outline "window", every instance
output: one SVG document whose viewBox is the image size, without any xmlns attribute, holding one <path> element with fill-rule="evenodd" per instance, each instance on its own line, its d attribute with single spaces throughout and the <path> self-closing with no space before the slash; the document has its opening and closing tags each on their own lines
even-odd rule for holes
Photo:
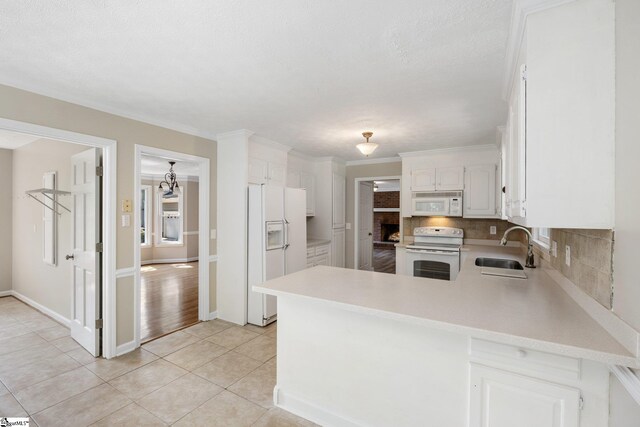
<svg viewBox="0 0 640 427">
<path fill-rule="evenodd" d="M 156 246 L 174 246 L 183 244 L 183 227 L 184 213 L 183 202 L 185 194 L 185 187 L 180 193 L 176 193 L 171 197 L 167 198 L 163 197 L 161 193 L 157 192 L 157 215 Z"/>
<path fill-rule="evenodd" d="M 550 228 L 533 228 L 533 237 L 534 241 L 540 245 L 548 249 L 550 246 Z"/>
<path fill-rule="evenodd" d="M 152 241 L 151 210 L 151 199 L 152 197 L 151 186 L 147 185 L 143 185 L 141 188 L 140 203 L 140 242 L 142 247 L 150 246 Z"/>
</svg>

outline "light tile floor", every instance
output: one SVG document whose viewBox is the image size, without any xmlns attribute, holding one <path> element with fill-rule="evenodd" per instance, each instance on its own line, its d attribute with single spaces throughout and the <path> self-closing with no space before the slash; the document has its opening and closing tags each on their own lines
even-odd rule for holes
<svg viewBox="0 0 640 427">
<path fill-rule="evenodd" d="M 57 426 L 105 426 L 120 425 L 153 426 L 311 426 L 315 424 L 273 406 L 272 392 L 276 382 L 276 324 L 261 328 L 250 325 L 242 327 L 218 320 L 201 323 L 148 343 L 132 353 L 110 360 L 93 357 L 69 337 L 69 330 L 42 314 L 12 297 L 0 298 L 0 417 L 31 417 L 32 424 L 42 427 Z"/>
</svg>

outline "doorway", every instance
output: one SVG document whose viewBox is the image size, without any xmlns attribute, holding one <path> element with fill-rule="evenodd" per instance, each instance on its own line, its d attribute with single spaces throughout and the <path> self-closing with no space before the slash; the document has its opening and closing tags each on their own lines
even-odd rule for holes
<svg viewBox="0 0 640 427">
<path fill-rule="evenodd" d="M 136 346 L 184 328 L 211 317 L 208 311 L 209 269 L 209 242 L 208 223 L 209 201 L 209 159 L 150 147 L 136 146 L 136 200 L 134 205 L 135 248 L 136 287 L 135 316 L 135 339 Z"/>
<path fill-rule="evenodd" d="M 18 185 L 14 188 L 16 209 L 27 206 L 42 210 L 21 234 L 20 245 L 36 244 L 31 254 L 38 258 L 30 266 L 20 269 L 26 280 L 17 278 L 9 294 L 36 308 L 69 328 L 72 337 L 93 356 L 115 357 L 115 216 L 110 213 L 115 204 L 116 141 L 37 125 L 0 118 L 0 130 L 31 141 L 24 145 L 41 144 L 35 149 L 33 166 L 19 167 L 22 174 L 17 180 Z M 33 277 L 43 265 L 48 279 L 33 282 Z M 20 222 L 29 221 L 29 211 L 13 216 Z M 27 150 L 13 158 L 30 159 Z M 17 249 L 13 255 L 24 259 Z M 62 289 L 52 289 L 54 282 Z M 50 283 L 45 288 L 41 283 Z M 67 278 L 61 280 L 60 273 Z"/>
<path fill-rule="evenodd" d="M 355 205 L 355 257 L 354 255 L 356 269 L 395 274 L 395 244 L 400 241 L 402 225 L 400 214 L 400 177 L 395 177 L 356 178 Z"/>
</svg>

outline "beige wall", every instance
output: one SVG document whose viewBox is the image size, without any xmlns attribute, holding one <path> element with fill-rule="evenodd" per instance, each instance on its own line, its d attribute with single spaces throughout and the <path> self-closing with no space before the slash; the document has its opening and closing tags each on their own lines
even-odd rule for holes
<svg viewBox="0 0 640 427">
<path fill-rule="evenodd" d="M 124 199 L 134 200 L 134 170 L 135 144 L 139 144 L 210 158 L 210 228 L 216 228 L 216 145 L 214 141 L 190 135 L 110 114 L 13 88 L 0 85 L 0 117 L 60 129 L 116 140 L 118 172 L 117 177 L 117 206 Z M 132 227 L 121 227 L 118 220 L 117 237 L 117 254 L 116 265 L 118 269 L 133 267 L 133 251 L 138 235 Z M 132 306 L 117 303 L 118 328 L 116 334 L 118 345 L 127 342 L 133 334 Z M 117 292 L 129 292 L 128 285 L 132 281 L 122 278 L 118 280 Z M 210 293 L 215 295 L 215 274 L 210 279 Z M 216 254 L 216 242 L 212 239 L 210 247 L 210 254 Z M 121 295 L 116 298 L 122 302 Z M 216 307 L 210 307 L 212 312 Z"/>
<path fill-rule="evenodd" d="M 43 218 L 43 206 L 25 195 L 25 191 L 42 187 L 43 173 L 57 171 L 57 189 L 70 192 L 71 180 L 71 155 L 87 150 L 86 146 L 45 139 L 41 139 L 14 150 L 13 157 L 13 235 L 12 286 L 13 290 L 41 304 L 66 318 L 71 318 L 71 264 L 63 258 L 72 251 L 71 232 L 71 214 L 63 210 L 58 219 L 57 266 L 46 265 L 42 260 Z M 70 198 L 61 196 L 58 200 L 70 209 Z"/>
<path fill-rule="evenodd" d="M 11 150 L 4 149 L 0 149 L 0 173 L 6 187 L 2 203 L 0 203 L 0 235 L 3 236 L 3 243 L 0 247 L 0 292 L 11 290 L 12 272 L 12 194 L 12 160 L 13 154 Z"/>
<path fill-rule="evenodd" d="M 351 224 L 351 229 L 346 231 L 346 239 L 345 256 L 346 268 L 354 268 L 354 228 L 355 221 L 354 217 L 355 205 L 355 179 L 365 177 L 402 176 L 402 163 L 400 161 L 392 163 L 383 163 L 367 165 L 346 166 L 346 222 Z"/>
</svg>

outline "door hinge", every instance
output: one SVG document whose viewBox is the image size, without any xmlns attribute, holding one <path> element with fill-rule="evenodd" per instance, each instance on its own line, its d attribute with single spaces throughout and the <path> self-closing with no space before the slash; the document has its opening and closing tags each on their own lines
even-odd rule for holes
<svg viewBox="0 0 640 427">
<path fill-rule="evenodd" d="M 97 166 L 96 169 L 96 176 L 101 177 L 103 176 L 103 167 L 101 166 Z"/>
<path fill-rule="evenodd" d="M 522 80 L 526 82 L 527 80 L 527 69 L 526 65 L 523 65 L 521 69 L 521 76 Z"/>
<path fill-rule="evenodd" d="M 102 329 L 103 327 L 103 319 L 97 319 L 95 325 L 95 329 Z"/>
<path fill-rule="evenodd" d="M 99 253 L 102 253 L 103 251 L 103 243 L 101 242 L 97 243 L 96 244 L 95 251 Z"/>
<path fill-rule="evenodd" d="M 579 410 L 583 410 L 584 408 L 584 399 L 581 395 L 579 398 Z"/>
</svg>

